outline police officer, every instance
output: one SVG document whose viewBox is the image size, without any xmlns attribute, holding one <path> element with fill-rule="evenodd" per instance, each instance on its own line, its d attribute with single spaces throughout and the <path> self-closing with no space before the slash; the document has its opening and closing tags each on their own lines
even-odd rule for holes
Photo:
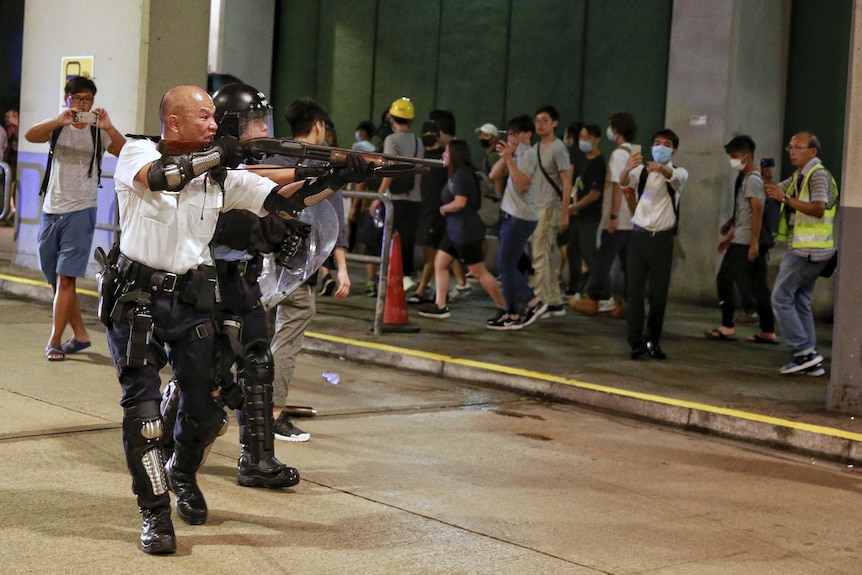
<svg viewBox="0 0 862 575">
<path fill-rule="evenodd" d="M 102 283 L 100 309 L 113 311 L 100 315 L 107 326 L 108 344 L 122 388 L 121 404 L 124 409 L 122 435 L 127 464 L 143 519 L 141 541 L 143 552 L 159 554 L 176 552 L 176 541 L 170 515 L 168 488 L 175 492 L 177 512 L 187 524 L 202 524 L 207 518 L 207 504 L 196 482 L 196 472 L 203 459 L 205 449 L 224 424 L 224 409 L 213 400 L 215 331 L 212 319 L 216 296 L 215 271 L 209 248 L 220 212 L 240 208 L 262 215 L 275 212 L 289 217 L 336 191 L 361 170 L 360 165 L 304 183 L 280 186 L 268 179 L 246 171 L 225 171 L 220 168 L 237 167 L 247 154 L 235 139 L 213 141 L 216 134 L 215 107 L 209 95 L 200 87 L 184 85 L 170 89 L 161 101 L 162 142 L 139 139 L 126 144 L 115 169 L 115 183 L 122 234 L 118 249 L 107 263 L 118 279 Z M 182 382 L 171 459 L 164 465 L 160 441 L 164 430 L 159 408 L 160 390 L 159 370 L 170 361 L 175 376 Z"/>
</svg>

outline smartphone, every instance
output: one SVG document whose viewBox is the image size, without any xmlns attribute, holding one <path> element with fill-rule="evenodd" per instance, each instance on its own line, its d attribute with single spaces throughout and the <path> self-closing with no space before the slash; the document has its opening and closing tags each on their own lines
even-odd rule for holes
<svg viewBox="0 0 862 575">
<path fill-rule="evenodd" d="M 94 124 L 98 121 L 99 115 L 93 112 L 77 112 L 75 116 L 75 123 L 79 123 Z"/>
</svg>

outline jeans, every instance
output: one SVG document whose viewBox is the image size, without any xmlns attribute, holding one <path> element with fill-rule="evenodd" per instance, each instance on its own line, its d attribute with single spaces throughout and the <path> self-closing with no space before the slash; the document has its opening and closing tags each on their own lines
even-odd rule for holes
<svg viewBox="0 0 862 575">
<path fill-rule="evenodd" d="M 794 354 L 816 348 L 816 337 L 814 321 L 811 306 L 816 280 L 828 261 L 812 262 L 806 258 L 789 252 L 782 260 L 772 293 L 772 306 L 780 334 Z"/>
<path fill-rule="evenodd" d="M 524 220 L 505 214 L 501 222 L 499 237 L 500 243 L 497 265 L 501 278 L 503 296 L 505 300 L 508 314 L 518 314 L 519 302 L 531 300 L 534 296 L 533 290 L 529 287 L 526 277 L 518 269 L 518 263 L 524 251 L 527 241 L 537 226 L 537 222 Z"/>
</svg>

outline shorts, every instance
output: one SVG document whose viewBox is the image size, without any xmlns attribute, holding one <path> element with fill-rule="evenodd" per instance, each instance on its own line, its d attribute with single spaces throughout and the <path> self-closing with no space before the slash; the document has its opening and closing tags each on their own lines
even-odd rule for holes
<svg viewBox="0 0 862 575">
<path fill-rule="evenodd" d="M 462 244 L 456 244 L 450 239 L 448 235 L 445 235 L 438 249 L 444 251 L 468 266 L 475 264 L 484 262 L 484 239 L 479 240 Z"/>
<path fill-rule="evenodd" d="M 91 248 L 96 224 L 97 208 L 93 207 L 65 214 L 56 214 L 42 213 L 38 238 L 39 263 L 41 271 L 50 285 L 57 285 L 57 274 L 72 277 L 84 277 L 86 272 L 91 253 Z"/>
<path fill-rule="evenodd" d="M 416 245 L 438 249 L 445 235 L 446 224 L 445 219 L 441 214 L 430 212 L 420 216 L 417 234 Z"/>
</svg>

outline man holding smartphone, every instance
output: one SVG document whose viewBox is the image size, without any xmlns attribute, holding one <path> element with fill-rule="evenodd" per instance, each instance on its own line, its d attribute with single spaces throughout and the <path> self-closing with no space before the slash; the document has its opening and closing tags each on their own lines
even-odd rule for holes
<svg viewBox="0 0 862 575">
<path fill-rule="evenodd" d="M 40 194 L 44 195 L 38 243 L 40 268 L 54 292 L 53 327 L 46 349 L 46 360 L 63 361 L 68 353 L 75 353 L 90 346 L 90 338 L 82 319 L 76 292 L 76 278 L 85 276 L 96 222 L 97 190 L 99 185 L 101 157 L 105 151 L 118 156 L 126 140 L 113 126 L 107 112 L 101 108 L 93 108 L 96 86 L 88 77 L 76 76 L 67 81 L 64 89 L 66 106 L 59 116 L 36 124 L 24 136 L 31 143 L 50 143 L 49 158 Z M 72 337 L 62 344 L 62 338 L 67 325 L 72 328 Z"/>
</svg>

